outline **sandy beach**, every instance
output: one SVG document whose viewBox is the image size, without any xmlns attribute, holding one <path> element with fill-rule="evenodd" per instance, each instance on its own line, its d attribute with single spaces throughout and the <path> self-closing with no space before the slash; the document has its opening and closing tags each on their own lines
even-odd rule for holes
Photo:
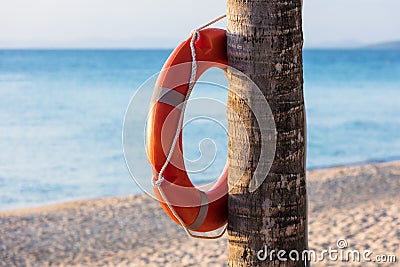
<svg viewBox="0 0 400 267">
<path fill-rule="evenodd" d="M 128 196 L 90 200 L 51 205 L 38 208 L 0 212 L 0 266 L 226 266 L 228 254 L 226 236 L 217 240 L 200 240 L 188 238 L 183 231 L 166 216 L 156 201 L 146 195 Z M 307 176 L 309 200 L 309 247 L 318 251 L 331 247 L 336 248 L 337 239 L 345 239 L 349 249 L 366 250 L 374 251 L 372 256 L 382 254 L 397 255 L 397 263 L 383 263 L 378 266 L 400 266 L 400 162 L 385 163 L 340 167 L 310 171 Z M 318 263 L 313 263 L 312 266 L 377 266 L 377 263 L 334 262 L 326 261 Z"/>
</svg>

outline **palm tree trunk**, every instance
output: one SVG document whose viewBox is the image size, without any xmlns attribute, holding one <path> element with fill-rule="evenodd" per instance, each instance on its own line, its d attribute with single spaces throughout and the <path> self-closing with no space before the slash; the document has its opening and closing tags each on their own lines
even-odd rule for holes
<svg viewBox="0 0 400 267">
<path fill-rule="evenodd" d="M 228 94 L 228 109 L 240 117 L 240 122 L 228 111 L 229 139 L 229 184 L 236 184 L 230 187 L 228 210 L 229 257 L 228 266 L 305 266 L 306 261 L 301 260 L 301 252 L 307 249 L 307 208 L 305 166 L 306 141 L 305 110 L 303 92 L 302 48 L 303 44 L 302 21 L 302 0 L 228 0 L 227 9 L 228 28 L 227 41 L 228 61 L 229 65 L 250 77 L 260 89 L 269 103 L 276 124 L 276 153 L 269 172 L 264 174 L 265 180 L 254 192 L 250 192 L 249 185 L 257 165 L 268 159 L 260 158 L 259 126 L 252 111 L 264 107 L 256 107 L 260 102 L 250 101 L 245 105 L 243 99 L 251 99 L 252 92 L 246 87 L 246 83 L 228 73 L 228 78 L 230 89 L 234 88 L 235 94 Z M 251 160 L 244 160 L 243 142 L 247 137 L 250 143 Z M 295 249 L 299 254 L 300 261 L 291 261 L 288 253 Z M 264 259 L 265 254 L 257 252 L 266 248 L 269 252 L 276 251 Z M 278 250 L 285 250 L 287 254 L 279 255 L 284 261 L 278 259 Z M 238 131 L 240 123 L 244 124 L 246 131 Z M 292 260 L 297 257 L 296 253 L 291 253 Z M 239 173 L 244 175 L 237 178 Z"/>
</svg>

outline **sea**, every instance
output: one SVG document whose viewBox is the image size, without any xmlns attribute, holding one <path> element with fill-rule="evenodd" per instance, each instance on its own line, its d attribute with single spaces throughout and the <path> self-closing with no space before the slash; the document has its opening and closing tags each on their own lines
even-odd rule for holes
<svg viewBox="0 0 400 267">
<path fill-rule="evenodd" d="M 141 193 L 150 189 L 151 168 L 146 158 L 143 135 L 145 124 L 124 131 L 125 114 L 130 104 L 141 110 L 136 117 L 145 116 L 149 104 L 145 101 L 131 101 L 139 90 L 145 90 L 151 95 L 152 86 L 142 86 L 155 78 L 172 50 L 0 50 L 0 210 L 35 207 L 45 204 L 74 200 Z M 306 50 L 304 52 L 304 86 L 307 121 L 307 170 L 372 162 L 382 162 L 400 159 L 400 50 L 345 50 Z M 219 108 L 218 119 L 210 119 L 204 116 L 185 124 L 183 139 L 186 164 L 193 166 L 192 178 L 197 184 L 215 180 L 224 166 L 227 155 L 226 116 L 223 108 Z M 224 86 L 215 86 L 210 83 L 195 85 L 193 98 L 212 98 L 222 107 L 227 103 L 226 77 L 221 70 L 211 70 L 205 74 L 210 81 L 217 81 Z M 125 160 L 124 151 L 132 154 L 135 162 L 131 164 Z M 123 135 L 134 138 L 136 142 L 123 144 Z M 202 110 L 207 110 L 208 104 L 204 104 Z"/>
</svg>

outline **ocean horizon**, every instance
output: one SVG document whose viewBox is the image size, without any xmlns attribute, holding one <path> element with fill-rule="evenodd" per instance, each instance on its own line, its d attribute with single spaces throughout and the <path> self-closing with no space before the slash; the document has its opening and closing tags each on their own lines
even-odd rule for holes
<svg viewBox="0 0 400 267">
<path fill-rule="evenodd" d="M 132 96 L 145 81 L 160 70 L 172 49 L 0 49 L 0 210 L 31 207 L 64 201 L 141 193 L 142 191 L 131 177 L 125 163 L 121 136 L 125 112 Z M 384 162 L 400 159 L 400 50 L 388 50 L 376 48 L 364 49 L 304 49 L 304 86 L 308 133 L 307 170 L 343 165 L 349 165 L 372 162 Z M 184 151 L 190 160 L 200 157 L 199 142 L 206 138 L 214 139 L 216 157 L 205 176 L 200 173 L 192 176 L 196 183 L 208 182 L 217 178 L 224 165 L 227 155 L 227 134 L 210 122 L 198 122 L 184 129 Z M 214 88 L 195 86 L 195 97 L 206 97 L 211 95 L 222 102 L 226 100 L 227 93 Z M 227 84 L 223 72 L 210 70 L 209 77 Z M 138 161 L 148 173 L 151 169 L 144 155 L 138 155 Z M 150 184 L 150 177 L 138 177 L 137 181 L 147 189 Z M 209 149 L 205 143 L 203 149 Z"/>
</svg>

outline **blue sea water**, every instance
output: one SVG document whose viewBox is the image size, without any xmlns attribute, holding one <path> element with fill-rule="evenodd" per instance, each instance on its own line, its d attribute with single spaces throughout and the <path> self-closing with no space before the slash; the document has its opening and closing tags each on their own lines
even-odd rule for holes
<svg viewBox="0 0 400 267">
<path fill-rule="evenodd" d="M 132 96 L 143 82 L 159 71 L 171 50 L 0 50 L 0 210 L 35 206 L 48 203 L 79 199 L 140 193 L 140 189 L 130 176 L 124 160 L 121 137 L 125 111 Z M 400 158 L 400 50 L 305 50 L 304 57 L 305 96 L 307 111 L 308 134 L 307 163 L 308 169 L 372 161 L 386 161 Z M 213 180 L 223 167 L 226 157 L 227 143 L 225 130 L 209 121 L 197 121 L 184 129 L 184 151 L 189 160 L 201 157 L 197 144 L 202 140 L 201 147 L 203 152 L 209 150 L 209 146 L 216 149 L 219 153 L 208 173 L 193 174 L 193 179 L 198 182 Z M 200 90 L 195 87 L 196 96 L 208 96 L 215 93 L 215 97 L 226 102 L 226 91 Z M 151 170 L 144 155 L 137 155 L 137 159 L 144 170 Z M 223 73 L 210 73 L 216 79 L 224 80 Z M 150 183 L 148 177 L 139 183 Z M 208 141 L 208 136 L 215 142 Z"/>
</svg>

